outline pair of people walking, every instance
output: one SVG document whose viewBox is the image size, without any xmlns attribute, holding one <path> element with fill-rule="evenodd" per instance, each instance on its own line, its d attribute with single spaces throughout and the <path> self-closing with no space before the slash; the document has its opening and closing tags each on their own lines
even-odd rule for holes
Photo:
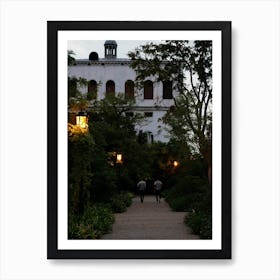
<svg viewBox="0 0 280 280">
<path fill-rule="evenodd" d="M 161 195 L 162 188 L 163 184 L 160 180 L 157 179 L 154 183 L 154 189 L 157 203 L 160 203 Z M 146 189 L 147 183 L 146 185 L 146 181 L 142 180 L 137 183 L 137 186 L 139 193 L 141 203 L 143 203 Z"/>
</svg>

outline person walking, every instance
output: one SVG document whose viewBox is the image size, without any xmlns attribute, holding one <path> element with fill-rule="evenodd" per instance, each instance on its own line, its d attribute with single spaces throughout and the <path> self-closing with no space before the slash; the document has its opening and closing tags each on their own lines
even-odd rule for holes
<svg viewBox="0 0 280 280">
<path fill-rule="evenodd" d="M 139 192 L 141 203 L 143 203 L 144 199 L 145 192 L 146 188 L 146 182 L 143 180 L 142 180 L 137 183 L 137 187 Z"/>
<path fill-rule="evenodd" d="M 161 192 L 163 184 L 160 180 L 157 179 L 154 183 L 154 187 L 156 198 L 157 203 L 160 203 L 161 196 Z"/>
</svg>

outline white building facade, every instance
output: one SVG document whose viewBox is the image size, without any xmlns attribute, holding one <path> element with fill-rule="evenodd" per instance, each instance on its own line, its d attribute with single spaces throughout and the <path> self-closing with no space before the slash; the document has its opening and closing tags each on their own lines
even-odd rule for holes
<svg viewBox="0 0 280 280">
<path fill-rule="evenodd" d="M 147 133 L 148 141 L 151 142 L 155 141 L 168 142 L 169 138 L 168 132 L 164 129 L 164 125 L 159 120 L 174 103 L 173 97 L 176 93 L 172 89 L 172 81 L 160 82 L 156 82 L 154 77 L 147 78 L 144 83 L 144 88 L 140 90 L 135 87 L 134 83 L 136 76 L 135 71 L 130 67 L 131 63 L 131 59 L 121 58 L 117 58 L 117 42 L 110 40 L 105 42 L 104 47 L 105 58 L 99 58 L 98 54 L 94 52 L 89 54 L 89 59 L 77 59 L 74 65 L 69 66 L 68 72 L 70 77 L 85 78 L 88 82 L 88 87 L 81 88 L 80 90 L 84 95 L 93 90 L 97 91 L 96 99 L 101 100 L 108 94 L 115 94 L 122 93 L 135 98 L 135 104 L 127 114 L 127 116 L 137 113 L 145 115 L 145 121 L 135 128 L 139 132 Z"/>
</svg>

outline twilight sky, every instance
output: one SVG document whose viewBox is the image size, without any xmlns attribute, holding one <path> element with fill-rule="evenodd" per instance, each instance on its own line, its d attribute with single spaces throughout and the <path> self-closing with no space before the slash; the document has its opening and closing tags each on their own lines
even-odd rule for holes
<svg viewBox="0 0 280 280">
<path fill-rule="evenodd" d="M 76 59 L 88 59 L 90 53 L 94 51 L 98 53 L 99 57 L 100 58 L 104 58 L 104 45 L 105 41 L 97 40 L 93 41 L 87 40 L 70 40 L 72 41 L 68 41 L 68 50 L 70 50 L 74 51 L 76 55 L 75 56 Z M 136 47 L 145 44 L 152 41 L 150 40 L 139 40 L 135 41 L 125 40 L 116 40 L 117 44 L 118 44 L 117 49 L 117 57 L 120 58 L 127 58 L 127 53 L 132 50 Z M 159 43 L 163 41 L 155 40 L 154 43 Z"/>
</svg>

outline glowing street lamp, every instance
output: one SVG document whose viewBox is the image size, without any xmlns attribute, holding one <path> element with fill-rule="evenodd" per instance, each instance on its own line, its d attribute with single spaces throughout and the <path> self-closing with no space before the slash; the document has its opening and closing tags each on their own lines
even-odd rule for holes
<svg viewBox="0 0 280 280">
<path fill-rule="evenodd" d="M 76 116 L 76 125 L 82 129 L 85 129 L 85 131 L 88 127 L 88 118 L 86 113 L 84 112 L 79 112 Z"/>
<path fill-rule="evenodd" d="M 116 156 L 116 163 L 122 163 L 123 162 L 122 159 L 122 154 L 121 153 L 117 153 Z"/>
<path fill-rule="evenodd" d="M 176 169 L 177 166 L 178 168 L 179 162 L 175 160 L 174 162 L 173 160 L 173 165 Z"/>
</svg>

